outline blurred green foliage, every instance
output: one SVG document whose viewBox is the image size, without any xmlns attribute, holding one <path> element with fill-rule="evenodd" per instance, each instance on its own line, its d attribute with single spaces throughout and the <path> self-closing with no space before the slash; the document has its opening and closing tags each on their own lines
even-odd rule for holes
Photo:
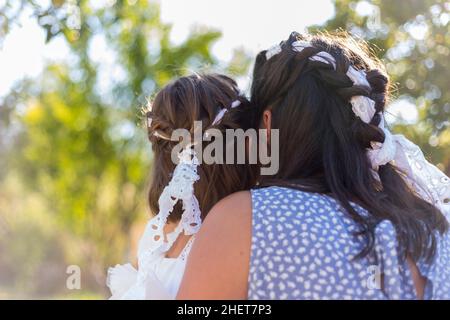
<svg viewBox="0 0 450 320">
<path fill-rule="evenodd" d="M 171 26 L 161 22 L 158 5 L 146 0 L 95 1 L 79 0 L 53 0 L 47 7 L 34 0 L 6 1 L 0 9 L 0 44 L 25 9 L 45 31 L 47 43 L 61 38 L 70 50 L 64 61 L 49 62 L 38 79 L 25 79 L 17 83 L 8 95 L 0 99 L 0 297 L 55 297 L 94 298 L 103 297 L 107 292 L 104 283 L 107 266 L 133 258 L 133 243 L 136 225 L 145 218 L 147 177 L 151 163 L 151 153 L 141 121 L 141 109 L 152 95 L 169 80 L 190 70 L 211 69 L 227 72 L 234 76 L 247 74 L 250 58 L 244 51 L 238 49 L 229 64 L 221 65 L 211 54 L 211 46 L 221 35 L 217 30 L 195 28 L 183 43 L 175 45 L 169 40 Z M 427 154 L 450 174 L 450 133 L 449 129 L 450 93 L 448 89 L 450 42 L 450 5 L 449 1 L 411 0 L 395 1 L 381 0 L 367 1 L 335 0 L 336 15 L 322 26 L 311 26 L 310 31 L 344 29 L 375 46 L 374 52 L 385 62 L 396 88 L 395 98 L 405 99 L 418 106 L 419 120 L 416 125 L 406 125 L 402 119 L 396 119 L 395 128 L 419 143 Z M 73 263 L 82 268 L 82 292 L 75 292 L 65 289 L 66 267 Z"/>
<path fill-rule="evenodd" d="M 221 35 L 219 31 L 196 28 L 183 43 L 175 45 L 169 39 L 171 27 L 161 22 L 158 5 L 147 0 L 108 2 L 98 8 L 95 1 L 53 1 L 48 8 L 31 1 L 22 1 L 19 6 L 8 3 L 2 12 L 10 15 L 6 22 L 11 23 L 19 16 L 18 10 L 31 9 L 32 15 L 46 32 L 46 41 L 52 41 L 57 37 L 62 38 L 69 47 L 70 52 L 65 62 L 49 62 L 39 79 L 25 80 L 17 85 L 1 102 L 2 146 L 0 204 L 0 293 L 2 286 L 12 286 L 18 290 L 19 296 L 36 295 L 44 296 L 65 291 L 66 265 L 75 264 L 82 268 L 82 288 L 87 292 L 105 293 L 106 266 L 134 258 L 130 251 L 131 231 L 134 223 L 145 218 L 147 181 L 151 156 L 145 128 L 140 125 L 141 111 L 148 97 L 174 77 L 187 73 L 189 69 L 199 70 L 213 67 L 243 74 L 247 71 L 248 63 L 243 52 L 238 51 L 229 65 L 219 67 L 209 48 Z M 104 50 L 105 59 L 111 59 L 114 66 L 106 66 L 94 58 L 97 50 Z M 2 24 L 4 34 L 10 27 Z M 99 48 L 98 43 L 106 44 L 106 48 Z"/>
</svg>

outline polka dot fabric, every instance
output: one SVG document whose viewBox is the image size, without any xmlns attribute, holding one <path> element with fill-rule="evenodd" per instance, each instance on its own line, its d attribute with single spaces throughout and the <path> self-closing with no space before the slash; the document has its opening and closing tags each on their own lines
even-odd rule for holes
<svg viewBox="0 0 450 320">
<path fill-rule="evenodd" d="M 292 189 L 276 187 L 269 187 L 261 189 L 252 190 L 253 224 L 248 296 L 249 299 L 415 299 L 416 295 L 410 271 L 406 262 L 402 262 L 399 256 L 395 229 L 391 222 L 386 220 L 379 223 L 375 231 L 375 252 L 362 259 L 354 259 L 364 246 L 366 240 L 361 236 L 355 236 L 358 227 L 333 198 L 324 195 L 304 192 Z M 425 294 L 425 299 L 450 299 L 450 240 L 448 234 L 439 239 L 438 251 L 433 262 L 429 264 L 419 261 L 418 266 L 422 274 L 428 278 Z M 365 209 L 353 204 L 356 210 L 363 215 L 369 214 Z"/>
</svg>

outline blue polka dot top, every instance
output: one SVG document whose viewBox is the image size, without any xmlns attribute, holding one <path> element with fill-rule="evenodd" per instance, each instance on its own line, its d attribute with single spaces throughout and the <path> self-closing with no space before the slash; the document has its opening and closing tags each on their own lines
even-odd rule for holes
<svg viewBox="0 0 450 320">
<path fill-rule="evenodd" d="M 304 192 L 287 188 L 269 187 L 251 191 L 253 211 L 252 238 L 248 293 L 248 299 L 417 299 L 411 273 L 406 261 L 402 261 L 399 254 L 396 232 L 392 223 L 386 220 L 378 224 L 375 231 L 375 251 L 362 259 L 353 259 L 365 246 L 365 237 L 355 236 L 358 226 L 346 213 L 336 200 L 326 195 Z M 417 266 L 423 276 L 427 278 L 424 299 L 450 299 L 450 237 L 448 233 L 443 236 L 438 236 L 437 253 L 431 263 L 418 262 Z M 368 214 L 366 210 L 357 205 L 352 204 L 361 215 Z"/>
</svg>

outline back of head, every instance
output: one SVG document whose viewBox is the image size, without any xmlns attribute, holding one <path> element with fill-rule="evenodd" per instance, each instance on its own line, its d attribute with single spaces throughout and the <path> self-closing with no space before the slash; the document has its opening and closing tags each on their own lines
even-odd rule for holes
<svg viewBox="0 0 450 320">
<path fill-rule="evenodd" d="M 172 150 L 178 142 L 169 140 L 173 131 L 177 129 L 186 129 L 194 136 L 194 121 L 201 121 L 203 132 L 213 127 L 222 131 L 239 128 L 246 129 L 252 127 L 251 121 L 253 117 L 249 114 L 254 111 L 245 97 L 241 95 L 235 81 L 225 75 L 215 74 L 196 74 L 178 78 L 161 89 L 151 104 L 151 110 L 147 115 L 152 119 L 148 129 L 154 157 L 152 165 L 152 178 L 149 193 L 149 202 L 151 211 L 155 214 L 159 212 L 158 201 L 163 189 L 167 186 L 175 167 L 171 157 Z M 234 192 L 251 188 L 255 182 L 255 176 L 253 168 L 242 164 L 210 164 L 202 163 L 198 168 L 199 179 L 194 185 L 195 196 L 198 200 L 203 217 L 220 199 Z M 180 219 L 182 212 L 181 205 L 176 205 L 169 219 L 175 221 Z M 213 121 L 222 108 L 230 109 L 218 124 L 212 125 Z M 241 101 L 239 108 L 231 110 L 230 107 L 235 100 Z M 207 146 L 207 142 L 203 142 L 203 149 Z"/>
<path fill-rule="evenodd" d="M 415 259 L 432 257 L 436 247 L 436 231 L 445 232 L 448 224 L 441 212 L 435 207 L 422 199 L 407 185 L 398 169 L 391 162 L 378 167 L 378 174 L 374 174 L 366 153 L 374 144 L 384 142 L 385 134 L 379 126 L 389 94 L 389 79 L 382 64 L 372 56 L 364 45 L 345 35 L 301 35 L 293 32 L 288 40 L 284 41 L 278 46 L 258 54 L 255 64 L 251 94 L 252 105 L 256 105 L 256 117 L 260 120 L 265 110 L 272 110 L 271 127 L 279 130 L 279 172 L 274 176 L 262 179 L 261 186 L 278 185 L 297 188 L 308 191 L 329 194 L 337 199 L 349 214 L 361 227 L 361 233 L 367 237 L 367 246 L 359 256 L 364 256 L 374 249 L 374 232 L 376 225 L 384 219 L 391 220 L 397 231 L 401 251 L 405 257 L 408 253 Z M 374 102 L 375 114 L 366 121 L 355 115 L 351 101 L 358 96 L 368 97 Z M 364 72 L 368 85 L 356 85 L 347 72 L 351 69 Z M 370 211 L 369 217 L 362 217 L 351 205 L 352 200 Z M 294 46 L 302 46 L 301 50 L 294 50 Z"/>
</svg>

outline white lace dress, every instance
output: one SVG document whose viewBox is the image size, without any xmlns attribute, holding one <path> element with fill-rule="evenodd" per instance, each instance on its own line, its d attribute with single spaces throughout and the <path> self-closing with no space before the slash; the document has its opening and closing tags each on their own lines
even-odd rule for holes
<svg viewBox="0 0 450 320">
<path fill-rule="evenodd" d="M 131 264 L 118 265 L 108 270 L 108 277 L 107 284 L 111 291 L 112 295 L 109 299 L 116 300 L 164 300 L 175 299 L 184 273 L 187 258 L 193 243 L 194 237 L 192 236 L 178 257 L 174 258 L 166 258 L 164 251 L 157 254 L 149 255 L 144 254 L 139 256 L 139 270 L 135 269 Z"/>
</svg>

